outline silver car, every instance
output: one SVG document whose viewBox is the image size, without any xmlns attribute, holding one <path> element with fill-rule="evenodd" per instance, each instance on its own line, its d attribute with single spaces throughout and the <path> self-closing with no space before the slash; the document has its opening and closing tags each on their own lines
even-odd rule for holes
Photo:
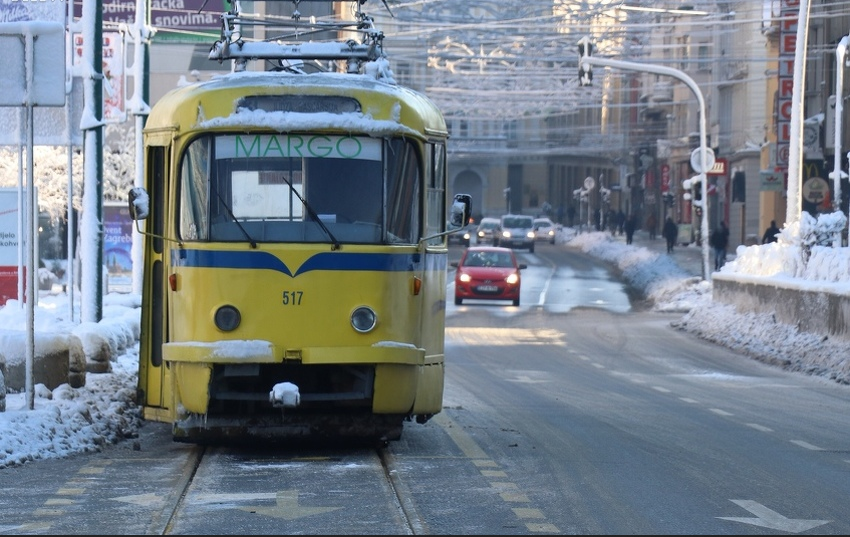
<svg viewBox="0 0 850 537">
<path fill-rule="evenodd" d="M 556 240 L 557 232 L 560 226 L 554 223 L 551 219 L 544 217 L 534 218 L 533 224 L 533 228 L 536 234 L 535 238 L 539 241 L 547 241 L 551 244 L 554 244 Z"/>
<path fill-rule="evenodd" d="M 497 246 L 528 249 L 533 254 L 535 245 L 535 233 L 533 227 L 533 217 L 525 215 L 508 214 L 501 217 L 499 227 L 493 243 Z"/>
</svg>

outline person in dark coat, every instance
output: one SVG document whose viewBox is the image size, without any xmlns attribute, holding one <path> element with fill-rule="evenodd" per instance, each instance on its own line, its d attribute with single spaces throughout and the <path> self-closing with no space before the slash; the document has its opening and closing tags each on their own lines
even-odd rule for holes
<svg viewBox="0 0 850 537">
<path fill-rule="evenodd" d="M 568 226 L 573 228 L 576 214 L 576 210 L 575 209 L 571 204 L 567 209 Z"/>
<path fill-rule="evenodd" d="M 626 216 L 622 210 L 618 210 L 616 214 L 616 221 L 617 225 L 618 235 L 622 235 L 624 231 L 624 227 Z"/>
<path fill-rule="evenodd" d="M 637 226 L 636 218 L 634 214 L 629 214 L 625 219 L 623 226 L 624 231 L 626 236 L 626 244 L 632 244 L 633 236 Z"/>
<path fill-rule="evenodd" d="M 718 270 L 725 264 L 729 237 L 729 231 L 725 223 L 721 221 L 719 225 L 710 236 L 710 244 L 714 249 L 714 260 L 715 270 Z"/>
<path fill-rule="evenodd" d="M 667 253 L 673 253 L 673 248 L 678 237 L 678 228 L 677 224 L 673 221 L 672 217 L 668 216 L 663 226 L 662 230 L 662 234 L 666 240 L 667 246 Z"/>
<path fill-rule="evenodd" d="M 778 238 L 777 235 L 780 231 L 776 224 L 774 219 L 770 223 L 770 227 L 767 228 L 762 238 L 762 244 L 766 244 L 774 242 L 777 242 Z"/>
</svg>

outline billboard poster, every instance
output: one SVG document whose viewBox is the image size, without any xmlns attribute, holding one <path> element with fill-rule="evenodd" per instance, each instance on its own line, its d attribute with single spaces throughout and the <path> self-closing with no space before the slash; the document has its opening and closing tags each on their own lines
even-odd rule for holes
<svg viewBox="0 0 850 537">
<path fill-rule="evenodd" d="M 215 39 L 220 35 L 221 23 L 221 13 L 227 11 L 224 0 L 150 0 L 150 24 L 156 31 L 153 37 L 153 41 L 198 41 L 209 42 L 211 38 Z M 102 19 L 104 23 L 115 23 L 134 24 L 136 17 L 136 0 L 102 0 Z M 80 19 L 82 12 L 82 0 L 74 0 L 74 19 Z"/>
<path fill-rule="evenodd" d="M 8 299 L 18 299 L 18 285 L 19 241 L 23 246 L 24 253 L 26 246 L 26 237 L 19 239 L 18 221 L 23 212 L 19 212 L 18 203 L 18 188 L 0 188 L 0 306 L 5 305 Z M 26 191 L 22 191 L 22 202 L 26 208 Z"/>
<path fill-rule="evenodd" d="M 125 90 L 126 80 L 124 67 L 125 57 L 124 35 L 119 32 L 102 32 L 102 72 L 104 77 L 103 98 L 103 120 L 110 123 L 119 123 L 125 121 L 127 117 L 125 106 Z M 73 34 L 73 63 L 75 67 L 82 64 L 84 39 L 82 34 L 77 33 Z"/>
<path fill-rule="evenodd" d="M 103 261 L 106 267 L 108 276 L 107 292 L 129 292 L 131 288 L 132 276 L 132 244 L 133 222 L 129 215 L 129 209 L 126 203 L 120 202 L 103 202 Z"/>
<path fill-rule="evenodd" d="M 66 2 L 26 2 L 19 0 L 0 0 L 0 23 L 27 21 L 41 21 L 56 22 L 64 24 L 66 20 L 67 5 Z"/>
</svg>

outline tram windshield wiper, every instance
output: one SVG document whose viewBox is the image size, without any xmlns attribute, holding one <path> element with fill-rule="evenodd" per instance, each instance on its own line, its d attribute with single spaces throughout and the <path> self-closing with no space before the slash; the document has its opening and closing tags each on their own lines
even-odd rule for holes
<svg viewBox="0 0 850 537">
<path fill-rule="evenodd" d="M 220 202 L 227 212 L 232 221 L 235 222 L 245 237 L 249 242 L 252 249 L 257 249 L 257 243 L 250 235 L 235 216 L 232 211 L 230 207 L 216 189 L 215 191 L 218 198 Z"/>
<path fill-rule="evenodd" d="M 307 212 L 311 220 L 318 224 L 318 225 L 332 242 L 332 251 L 338 250 L 341 248 L 341 244 L 310 205 L 302 196 L 287 177 L 282 176 L 283 180 L 286 182 L 290 189 L 300 201 Z"/>
</svg>

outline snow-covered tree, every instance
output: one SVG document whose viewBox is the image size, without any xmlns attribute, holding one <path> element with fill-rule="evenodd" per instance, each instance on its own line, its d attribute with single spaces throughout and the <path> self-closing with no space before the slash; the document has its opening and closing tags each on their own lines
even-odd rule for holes
<svg viewBox="0 0 850 537">
<path fill-rule="evenodd" d="M 53 224 L 66 221 L 68 202 L 68 156 L 67 147 L 55 146 L 35 146 L 33 150 L 33 176 L 38 195 L 38 209 L 40 214 L 47 214 Z M 126 201 L 127 192 L 134 186 L 135 170 L 135 137 L 131 122 L 124 124 L 107 124 L 103 154 L 103 190 L 104 200 L 113 201 Z M 15 146 L 0 147 L 0 188 L 17 187 L 20 177 L 25 187 L 27 180 L 27 166 L 26 148 L 22 148 L 19 155 L 19 148 Z M 84 167 L 81 148 L 74 148 L 72 164 L 73 170 L 73 208 L 79 212 L 82 205 L 82 191 Z"/>
</svg>

